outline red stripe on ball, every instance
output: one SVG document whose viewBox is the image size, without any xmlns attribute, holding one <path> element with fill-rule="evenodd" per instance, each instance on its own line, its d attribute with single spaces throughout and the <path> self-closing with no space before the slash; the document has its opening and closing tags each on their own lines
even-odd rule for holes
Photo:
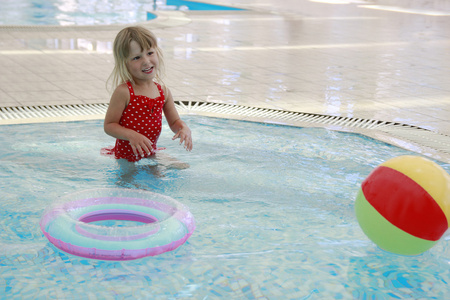
<svg viewBox="0 0 450 300">
<path fill-rule="evenodd" d="M 447 219 L 443 211 L 429 193 L 417 183 L 407 176 L 400 172 L 391 168 L 383 166 L 379 166 L 373 170 L 371 174 L 362 182 L 362 189 L 366 199 L 384 218 L 397 227 L 410 234 L 416 237 L 432 241 L 437 241 L 444 234 L 448 227 Z"/>
</svg>

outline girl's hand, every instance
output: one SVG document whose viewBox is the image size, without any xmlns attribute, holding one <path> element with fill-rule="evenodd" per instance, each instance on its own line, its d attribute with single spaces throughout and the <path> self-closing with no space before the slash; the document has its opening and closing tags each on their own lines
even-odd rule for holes
<svg viewBox="0 0 450 300">
<path fill-rule="evenodd" d="M 181 120 L 177 111 L 174 102 L 173 97 L 169 89 L 165 88 L 165 92 L 167 96 L 166 101 L 164 105 L 164 114 L 171 129 L 175 134 L 173 140 L 180 138 L 180 146 L 184 141 L 184 147 L 187 151 L 191 151 L 193 147 L 191 131 L 187 125 Z"/>
<path fill-rule="evenodd" d="M 128 140 L 129 140 L 130 146 L 132 147 L 133 153 L 137 156 L 139 156 L 144 157 L 146 153 L 147 155 L 151 155 L 153 151 L 152 143 L 148 138 L 141 134 L 137 132 L 133 131 Z"/>
<path fill-rule="evenodd" d="M 193 147 L 192 138 L 190 129 L 186 126 L 184 126 L 176 133 L 172 139 L 173 140 L 180 138 L 180 146 L 184 141 L 184 147 L 187 151 L 191 151 Z"/>
</svg>

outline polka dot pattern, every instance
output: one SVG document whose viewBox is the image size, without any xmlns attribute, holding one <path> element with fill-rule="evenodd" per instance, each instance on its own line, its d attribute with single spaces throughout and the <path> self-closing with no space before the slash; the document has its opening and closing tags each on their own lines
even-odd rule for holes
<svg viewBox="0 0 450 300">
<path fill-rule="evenodd" d="M 153 150 L 150 155 L 145 154 L 144 158 L 153 155 L 155 150 L 157 149 L 156 144 L 161 132 L 162 126 L 162 114 L 165 98 L 163 91 L 160 84 L 155 83 L 159 91 L 160 95 L 159 97 L 152 99 L 146 96 L 140 95 L 135 95 L 133 88 L 130 82 L 126 82 L 130 93 L 130 102 L 122 114 L 119 124 L 124 127 L 131 129 L 146 136 L 152 142 Z M 117 138 L 115 146 L 108 154 L 113 155 L 118 159 L 124 158 L 131 162 L 138 161 L 144 157 L 134 155 L 129 141 L 118 139 Z"/>
</svg>

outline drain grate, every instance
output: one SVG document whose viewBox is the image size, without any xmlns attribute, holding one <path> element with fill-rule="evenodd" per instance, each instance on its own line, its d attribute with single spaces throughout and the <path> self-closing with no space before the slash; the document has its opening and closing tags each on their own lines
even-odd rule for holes
<svg viewBox="0 0 450 300">
<path fill-rule="evenodd" d="M 248 118 L 264 118 L 283 121 L 295 121 L 328 125 L 332 125 L 346 127 L 355 127 L 369 129 L 377 129 L 389 126 L 396 126 L 412 128 L 418 130 L 422 130 L 429 131 L 418 127 L 398 123 L 374 120 L 370 119 L 353 118 L 318 114 L 297 112 L 264 108 L 251 107 L 218 103 L 182 101 L 177 103 L 178 109 L 184 110 L 186 112 L 206 112 L 219 114 L 240 116 Z"/>
<path fill-rule="evenodd" d="M 368 119 L 343 117 L 272 109 L 229 104 L 193 101 L 176 101 L 177 110 L 182 114 L 195 114 L 216 117 L 228 118 L 303 127 L 322 127 L 335 130 L 356 132 L 376 138 L 403 148 L 427 155 L 442 161 L 450 162 L 450 136 L 445 135 L 418 127 L 394 122 L 390 122 Z M 0 107 L 0 125 L 24 123 L 66 121 L 97 119 L 103 119 L 109 104 L 79 104 L 77 105 L 54 105 L 10 107 Z"/>
<path fill-rule="evenodd" d="M 103 118 L 108 106 L 107 104 L 81 104 L 77 105 L 56 105 L 34 106 L 8 107 L 0 107 L 0 124 L 28 123 L 37 122 L 47 122 L 58 121 L 58 119 L 62 118 L 67 121 L 76 120 L 80 117 L 85 116 L 99 117 Z M 22 122 L 18 122 L 19 119 Z"/>
<path fill-rule="evenodd" d="M 303 127 L 322 127 L 334 130 L 355 132 L 370 136 L 388 143 L 450 163 L 450 136 L 445 135 L 418 127 L 395 122 L 391 122 L 369 119 L 355 118 L 325 115 L 290 111 L 217 103 L 201 102 L 183 101 L 177 103 L 178 110 L 188 113 L 201 114 L 226 118 L 234 118 L 238 119 Z"/>
</svg>

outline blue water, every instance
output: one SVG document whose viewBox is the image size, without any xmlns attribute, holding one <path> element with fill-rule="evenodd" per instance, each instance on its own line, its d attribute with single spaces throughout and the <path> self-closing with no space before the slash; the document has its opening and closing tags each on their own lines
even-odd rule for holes
<svg viewBox="0 0 450 300">
<path fill-rule="evenodd" d="M 167 5 L 172 5 L 177 7 L 178 8 L 185 6 L 184 7 L 189 10 L 225 10 L 238 11 L 243 10 L 243 9 L 232 7 L 227 6 L 204 3 L 196 1 L 176 0 L 167 0 Z"/>
<path fill-rule="evenodd" d="M 239 8 L 220 5 L 211 4 L 200 2 L 195 1 L 175 0 L 167 0 L 165 4 L 162 6 L 155 5 L 154 10 L 179 10 L 184 11 L 188 10 L 199 11 L 205 11 L 203 10 L 211 11 L 209 10 L 222 11 L 224 10 L 229 11 L 240 11 L 245 10 Z M 151 20 L 157 18 L 157 15 L 147 11 L 147 20 Z"/>
<path fill-rule="evenodd" d="M 96 25 L 125 24 L 143 22 L 157 17 L 150 12 L 160 10 L 242 10 L 237 8 L 198 2 L 179 0 L 137 0 L 127 1 L 105 0 L 76 0 L 72 1 L 58 0 L 2 0 L 0 3 L 0 25 Z"/>
<path fill-rule="evenodd" d="M 190 153 L 171 140 L 172 134 L 165 124 L 158 146 L 167 148 L 166 154 L 190 165 L 187 169 L 168 168 L 148 159 L 132 166 L 119 166 L 115 160 L 99 155 L 100 148 L 113 144 L 114 140 L 103 132 L 101 121 L 1 126 L 0 135 L 0 298 L 5 299 L 85 299 L 89 297 L 103 299 L 258 299 L 444 299 L 449 293 L 449 239 L 444 239 L 424 254 L 412 257 L 390 254 L 381 250 L 363 234 L 354 215 L 353 204 L 359 185 L 372 169 L 384 161 L 410 152 L 359 135 L 329 131 L 317 128 L 297 128 L 201 117 L 183 117 L 193 130 L 195 149 Z M 195 218 L 197 228 L 187 243 L 172 252 L 128 262 L 108 262 L 85 259 L 61 252 L 48 242 L 40 231 L 39 220 L 45 208 L 62 195 L 82 190 L 102 187 L 122 187 L 148 190 L 167 195 L 188 206 Z M 450 165 L 439 163 L 449 172 Z"/>
</svg>

